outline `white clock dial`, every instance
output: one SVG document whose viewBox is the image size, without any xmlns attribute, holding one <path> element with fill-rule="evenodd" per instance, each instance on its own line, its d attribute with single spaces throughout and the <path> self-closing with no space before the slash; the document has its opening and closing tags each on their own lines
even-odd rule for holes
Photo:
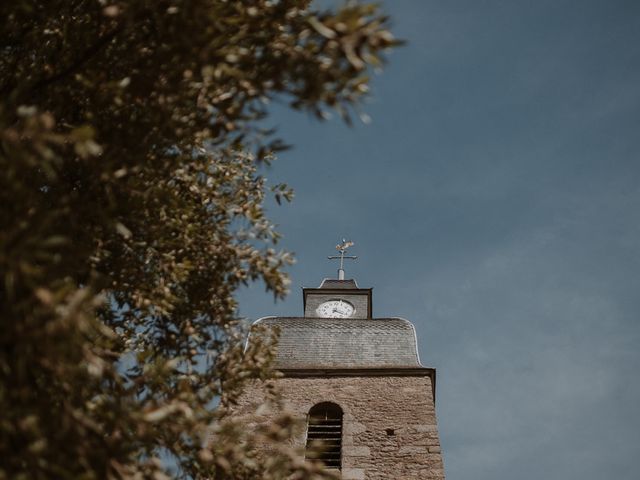
<svg viewBox="0 0 640 480">
<path fill-rule="evenodd" d="M 352 316 L 355 311 L 355 307 L 350 303 L 344 300 L 329 300 L 319 305 L 316 311 L 319 317 L 328 318 L 347 318 Z"/>
</svg>

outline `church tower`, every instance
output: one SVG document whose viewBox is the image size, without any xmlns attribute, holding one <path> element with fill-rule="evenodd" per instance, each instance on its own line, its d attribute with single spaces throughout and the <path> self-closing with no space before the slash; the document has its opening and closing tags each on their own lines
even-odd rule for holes
<svg viewBox="0 0 640 480">
<path fill-rule="evenodd" d="M 352 242 L 343 242 L 338 248 L 340 262 L 338 279 L 325 279 L 318 288 L 303 288 L 304 317 L 265 317 L 255 323 L 280 332 L 276 356 L 276 367 L 284 376 L 277 381 L 287 409 L 306 422 L 306 432 L 294 441 L 304 450 L 306 458 L 319 460 L 328 468 L 339 472 L 342 480 L 414 480 L 445 479 L 435 412 L 435 369 L 422 366 L 419 360 L 415 327 L 403 318 L 373 318 L 372 288 L 360 288 L 354 279 L 344 279 L 343 261 L 349 257 L 344 254 Z M 259 397 L 259 392 L 253 390 L 242 397 L 241 404 L 246 408 Z"/>
</svg>

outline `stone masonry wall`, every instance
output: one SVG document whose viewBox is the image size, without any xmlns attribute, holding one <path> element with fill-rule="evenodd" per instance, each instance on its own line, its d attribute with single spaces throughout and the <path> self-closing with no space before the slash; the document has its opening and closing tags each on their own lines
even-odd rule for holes
<svg viewBox="0 0 640 480">
<path fill-rule="evenodd" d="M 307 412 L 315 404 L 326 401 L 337 403 L 343 409 L 342 480 L 444 480 L 444 473 L 430 378 L 426 376 L 350 376 L 346 377 L 323 377 L 283 378 L 276 381 L 285 401 L 285 408 L 301 419 L 306 419 Z M 263 398 L 263 386 L 256 382 L 241 398 L 239 408 L 241 412 L 250 413 Z M 304 434 L 293 440 L 295 445 L 304 447 L 305 439 Z"/>
</svg>

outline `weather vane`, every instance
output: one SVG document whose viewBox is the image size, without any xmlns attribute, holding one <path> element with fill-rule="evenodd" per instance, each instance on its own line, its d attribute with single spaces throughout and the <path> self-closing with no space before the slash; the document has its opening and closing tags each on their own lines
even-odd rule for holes
<svg viewBox="0 0 640 480">
<path fill-rule="evenodd" d="M 354 245 L 354 242 L 345 240 L 347 239 L 342 238 L 342 243 L 337 245 L 336 248 L 341 255 L 334 255 L 326 257 L 329 259 L 340 259 L 340 266 L 338 272 L 338 280 L 344 280 L 344 259 L 357 259 L 357 256 L 349 256 L 345 255 L 346 250 L 350 247 Z"/>
</svg>

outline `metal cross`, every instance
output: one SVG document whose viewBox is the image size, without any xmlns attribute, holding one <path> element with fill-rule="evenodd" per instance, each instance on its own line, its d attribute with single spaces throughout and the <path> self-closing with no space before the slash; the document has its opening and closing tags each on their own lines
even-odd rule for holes
<svg viewBox="0 0 640 480">
<path fill-rule="evenodd" d="M 338 272 L 338 280 L 344 280 L 344 259 L 353 259 L 353 260 L 357 259 L 357 256 L 345 256 L 345 253 L 348 248 L 354 245 L 354 242 L 345 240 L 347 239 L 342 238 L 342 243 L 336 246 L 336 248 L 341 255 L 335 255 L 326 257 L 329 259 L 340 259 L 340 266 Z"/>
</svg>

